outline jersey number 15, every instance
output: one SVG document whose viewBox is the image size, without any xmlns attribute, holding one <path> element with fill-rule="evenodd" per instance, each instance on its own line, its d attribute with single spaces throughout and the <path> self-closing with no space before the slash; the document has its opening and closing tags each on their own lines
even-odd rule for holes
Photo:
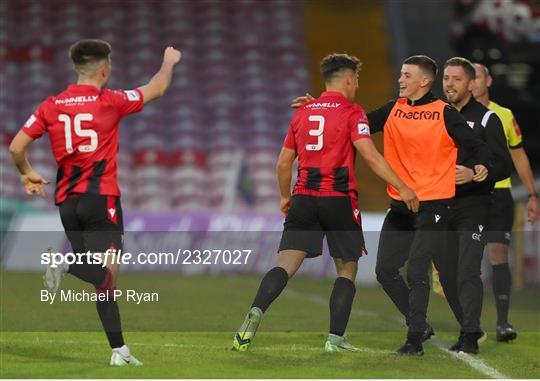
<svg viewBox="0 0 540 381">
<path fill-rule="evenodd" d="M 73 124 L 70 116 L 66 114 L 61 114 L 57 117 L 59 121 L 64 123 L 65 138 L 66 144 L 66 149 L 68 153 L 73 153 L 72 132 L 72 123 L 73 125 L 75 134 L 80 137 L 85 138 L 90 138 L 90 144 L 84 145 L 80 145 L 76 148 L 81 152 L 92 152 L 96 150 L 98 146 L 98 136 L 95 130 L 89 129 L 83 129 L 81 125 L 82 122 L 93 120 L 93 115 L 89 113 L 81 113 L 74 116 L 73 120 Z"/>
</svg>

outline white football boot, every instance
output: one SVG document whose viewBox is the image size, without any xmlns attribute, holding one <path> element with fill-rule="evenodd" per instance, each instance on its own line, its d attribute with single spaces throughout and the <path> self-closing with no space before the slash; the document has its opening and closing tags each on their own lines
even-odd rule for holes
<svg viewBox="0 0 540 381">
<path fill-rule="evenodd" d="M 143 364 L 130 353 L 129 349 L 125 344 L 121 347 L 112 349 L 112 353 L 110 363 L 111 366 L 142 366 Z"/>
<path fill-rule="evenodd" d="M 55 294 L 59 288 L 63 277 L 64 277 L 68 270 L 70 266 L 66 263 L 62 263 L 53 267 L 51 263 L 48 266 L 45 274 L 43 278 L 44 282 L 44 286 L 49 293 Z M 53 250 L 49 247 L 48 252 L 50 252 Z"/>
</svg>

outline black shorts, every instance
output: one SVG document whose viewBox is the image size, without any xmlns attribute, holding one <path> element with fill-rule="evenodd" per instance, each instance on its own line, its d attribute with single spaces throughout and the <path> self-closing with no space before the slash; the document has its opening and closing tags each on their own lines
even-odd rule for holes
<svg viewBox="0 0 540 381">
<path fill-rule="evenodd" d="M 121 250 L 123 238 L 123 217 L 121 205 L 119 197 L 94 194 L 82 194 L 67 199 L 61 203 L 59 207 L 61 220 L 67 236 L 75 253 L 96 252 L 104 252 L 108 249 L 112 249 Z"/>
<path fill-rule="evenodd" d="M 292 197 L 291 205 L 284 224 L 284 229 L 278 251 L 289 250 L 298 250 L 306 252 L 308 259 L 322 255 L 323 237 L 326 235 L 330 254 L 334 258 L 338 258 L 346 261 L 357 260 L 365 251 L 365 244 L 361 224 L 360 215 L 356 200 L 347 196 L 326 196 L 322 197 L 298 194 Z"/>
<path fill-rule="evenodd" d="M 510 245 L 512 228 L 514 220 L 514 202 L 509 188 L 500 188 L 493 191 L 493 203 L 490 208 L 487 226 L 487 243 L 500 243 Z"/>
</svg>

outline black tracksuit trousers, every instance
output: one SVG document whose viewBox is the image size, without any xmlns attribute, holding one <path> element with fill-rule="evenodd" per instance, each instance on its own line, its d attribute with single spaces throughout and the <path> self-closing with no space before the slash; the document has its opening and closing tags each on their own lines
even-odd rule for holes
<svg viewBox="0 0 540 381">
<path fill-rule="evenodd" d="M 377 279 L 385 291 L 406 319 L 411 334 L 419 334 L 425 330 L 426 324 L 426 318 L 430 289 L 430 271 L 433 257 L 438 253 L 443 251 L 445 233 L 450 215 L 451 200 L 438 200 L 421 202 L 419 211 L 416 215 L 409 211 L 403 202 L 393 200 L 384 221 L 379 242 L 376 270 Z M 407 285 L 399 272 L 407 260 Z"/>
<path fill-rule="evenodd" d="M 434 259 L 435 266 L 439 272 L 440 281 L 446 296 L 447 301 L 460 325 L 463 333 L 481 332 L 480 321 L 483 299 L 483 285 L 481 279 L 481 264 L 485 243 L 485 229 L 489 210 L 491 203 L 490 195 L 476 195 L 455 198 L 449 222 L 449 230 L 445 239 L 445 250 L 438 252 Z"/>
</svg>

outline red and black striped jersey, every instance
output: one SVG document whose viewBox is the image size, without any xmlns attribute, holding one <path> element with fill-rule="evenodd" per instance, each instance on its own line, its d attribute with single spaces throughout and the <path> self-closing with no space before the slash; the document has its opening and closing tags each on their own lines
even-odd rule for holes
<svg viewBox="0 0 540 381">
<path fill-rule="evenodd" d="M 121 196 L 117 181 L 118 130 L 120 118 L 139 111 L 143 108 L 143 95 L 138 89 L 125 91 L 101 90 L 93 86 L 76 84 L 70 86 L 64 91 L 56 96 L 47 98 L 30 117 L 22 127 L 22 131 L 35 140 L 48 132 L 51 143 L 51 147 L 58 167 L 56 183 L 55 200 L 56 204 L 62 203 L 69 195 L 91 193 L 104 195 Z"/>
<path fill-rule="evenodd" d="M 298 179 L 292 194 L 308 194 L 319 196 L 351 195 L 356 197 L 357 190 L 354 172 L 355 150 L 353 143 L 357 140 L 363 138 L 370 138 L 370 132 L 368 120 L 365 111 L 358 105 L 350 102 L 339 92 L 328 91 L 321 94 L 319 98 L 306 104 L 295 112 L 283 147 L 295 150 L 298 156 Z"/>
</svg>

